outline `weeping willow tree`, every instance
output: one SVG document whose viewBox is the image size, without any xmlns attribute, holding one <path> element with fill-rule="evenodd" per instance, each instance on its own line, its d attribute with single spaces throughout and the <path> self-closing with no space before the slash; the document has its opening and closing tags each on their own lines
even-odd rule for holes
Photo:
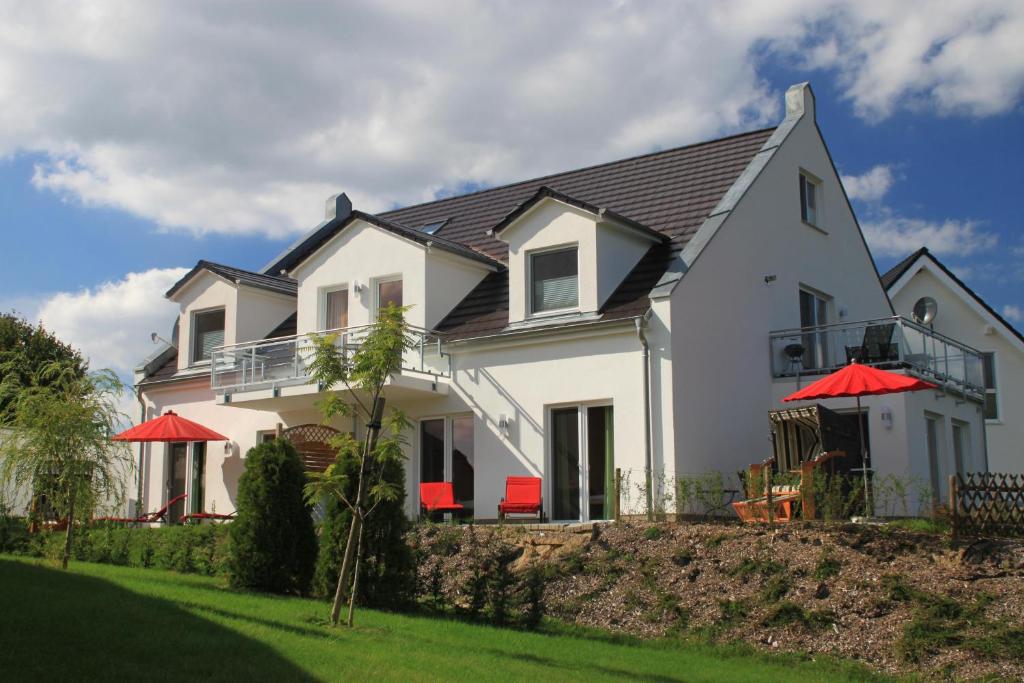
<svg viewBox="0 0 1024 683">
<path fill-rule="evenodd" d="M 62 564 L 66 570 L 72 550 L 75 522 L 88 520 L 98 505 L 120 506 L 124 502 L 126 485 L 134 466 L 128 445 L 111 441 L 111 437 L 126 418 L 116 409 L 124 385 L 109 369 L 84 374 L 76 364 L 60 361 L 44 364 L 33 383 L 8 382 L 11 375 L 6 375 L 0 389 L 5 398 L 7 436 L 0 443 L 0 479 L 15 490 L 28 491 L 32 497 L 45 493 L 48 507 L 67 524 Z"/>
</svg>

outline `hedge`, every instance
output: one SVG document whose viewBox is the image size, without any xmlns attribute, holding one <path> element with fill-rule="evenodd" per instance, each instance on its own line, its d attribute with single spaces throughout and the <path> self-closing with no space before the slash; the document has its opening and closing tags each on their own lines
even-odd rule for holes
<svg viewBox="0 0 1024 683">
<path fill-rule="evenodd" d="M 206 575 L 226 575 L 229 542 L 228 525 L 190 525 L 153 528 L 139 528 L 104 526 L 91 527 L 76 533 L 72 556 L 75 560 L 145 568 L 154 568 Z M 24 532 L 24 520 L 12 520 L 0 525 L 5 528 L 0 532 L 0 552 L 9 552 L 59 560 L 63 550 L 64 532 L 45 532 L 30 536 Z"/>
</svg>

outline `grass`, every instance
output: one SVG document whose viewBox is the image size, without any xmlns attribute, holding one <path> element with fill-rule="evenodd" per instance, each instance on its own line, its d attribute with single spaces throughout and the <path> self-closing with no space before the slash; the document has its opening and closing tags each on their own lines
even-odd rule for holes
<svg viewBox="0 0 1024 683">
<path fill-rule="evenodd" d="M 667 641 L 641 641 L 602 632 L 571 630 L 553 623 L 546 634 L 492 628 L 448 619 L 359 611 L 355 630 L 329 628 L 324 622 L 329 606 L 320 601 L 230 592 L 216 579 L 161 571 L 76 563 L 66 573 L 36 561 L 0 556 L 0 643 L 0 667 L 5 681 L 38 680 L 194 680 L 298 681 L 307 680 L 445 681 L 502 680 L 756 681 L 881 680 L 855 665 L 831 660 L 802 661 L 798 655 L 769 657 L 740 646 L 717 647 Z"/>
</svg>

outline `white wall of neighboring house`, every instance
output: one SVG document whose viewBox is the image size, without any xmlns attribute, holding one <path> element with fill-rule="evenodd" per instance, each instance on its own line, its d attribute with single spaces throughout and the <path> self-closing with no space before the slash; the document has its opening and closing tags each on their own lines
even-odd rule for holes
<svg viewBox="0 0 1024 683">
<path fill-rule="evenodd" d="M 995 353 L 998 419 L 986 421 L 988 468 L 992 472 L 1024 473 L 1024 358 L 1024 343 L 1010 333 L 925 256 L 890 289 L 893 304 L 900 314 L 908 317 L 912 315 L 914 304 L 921 298 L 927 296 L 935 299 L 938 305 L 938 313 L 931 325 L 936 332 L 948 336 L 983 352 Z"/>
</svg>

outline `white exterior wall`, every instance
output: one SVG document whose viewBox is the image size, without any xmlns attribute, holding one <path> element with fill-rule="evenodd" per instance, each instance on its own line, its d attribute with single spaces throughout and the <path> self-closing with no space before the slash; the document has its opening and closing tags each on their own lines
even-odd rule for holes
<svg viewBox="0 0 1024 683">
<path fill-rule="evenodd" d="M 768 411 L 782 406 L 779 398 L 795 389 L 794 382 L 772 382 L 769 331 L 800 326 L 799 291 L 803 284 L 834 297 L 830 315 L 832 321 L 869 319 L 893 314 L 810 113 L 801 119 L 682 279 L 671 299 L 676 470 L 687 474 L 721 470 L 727 482 L 738 486 L 735 472 L 772 456 Z M 798 179 L 801 168 L 823 180 L 819 201 L 819 229 L 801 221 Z M 775 276 L 774 282 L 766 283 L 765 276 Z M 840 319 L 839 308 L 847 313 Z"/>
<path fill-rule="evenodd" d="M 237 300 L 236 343 L 263 339 L 283 321 L 296 310 L 296 300 L 294 296 L 276 294 L 268 291 L 243 286 L 238 289 Z"/>
<path fill-rule="evenodd" d="M 178 355 L 178 370 L 184 370 L 191 366 L 192 332 L 191 328 L 192 314 L 198 311 L 220 308 L 225 308 L 225 322 L 224 341 L 225 345 L 235 344 L 238 340 L 236 325 L 238 320 L 238 288 L 233 284 L 205 270 L 193 278 L 174 298 L 181 306 L 178 344 L 181 351 Z"/>
<path fill-rule="evenodd" d="M 999 419 L 986 421 L 988 469 L 993 472 L 1024 473 L 1024 383 L 1024 350 L 1019 340 L 1010 336 L 994 324 L 990 333 L 985 330 L 990 323 L 968 301 L 968 294 L 953 290 L 931 271 L 932 265 L 925 268 L 917 268 L 906 282 L 892 297 L 893 304 L 899 314 L 911 317 L 914 304 L 925 295 L 935 299 L 938 305 L 938 314 L 932 324 L 934 330 L 979 350 L 995 353 L 997 396 Z M 926 256 L 919 263 L 927 263 Z"/>
<path fill-rule="evenodd" d="M 428 253 L 425 262 L 425 289 L 426 295 L 425 328 L 434 329 L 443 318 L 455 308 L 487 274 L 488 270 L 458 257 L 450 256 L 440 250 L 434 249 Z"/>
</svg>

